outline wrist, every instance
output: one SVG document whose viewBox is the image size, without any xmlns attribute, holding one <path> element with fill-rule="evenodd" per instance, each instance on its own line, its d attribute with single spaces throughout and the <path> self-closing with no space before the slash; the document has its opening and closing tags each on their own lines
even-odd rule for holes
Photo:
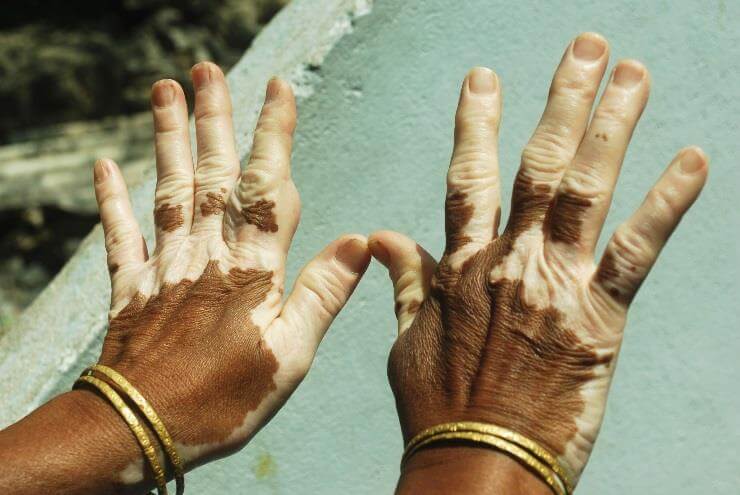
<svg viewBox="0 0 740 495">
<path fill-rule="evenodd" d="M 148 479 L 127 479 L 126 473 L 131 472 L 131 466 L 139 466 L 142 454 L 134 438 L 123 420 L 114 409 L 92 391 L 77 389 L 57 396 L 21 420 L 0 433 L 0 489 L 1 493 L 52 493 L 67 494 L 100 493 L 140 493 L 152 485 Z"/>
<path fill-rule="evenodd" d="M 408 458 L 402 467 L 396 493 L 400 495 L 422 493 L 431 495 L 452 493 L 512 495 L 524 494 L 531 495 L 552 495 L 552 491 L 539 477 L 518 461 L 502 452 L 482 446 L 447 442 L 434 445 L 421 449 Z"/>
</svg>

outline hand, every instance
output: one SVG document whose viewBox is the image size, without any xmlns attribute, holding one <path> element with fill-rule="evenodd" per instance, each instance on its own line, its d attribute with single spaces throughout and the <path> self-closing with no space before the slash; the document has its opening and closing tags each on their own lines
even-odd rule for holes
<svg viewBox="0 0 740 495">
<path fill-rule="evenodd" d="M 299 220 L 299 196 L 290 174 L 290 155 L 297 110 L 290 85 L 275 78 L 268 84 L 265 103 L 256 128 L 250 161 L 242 175 L 234 143 L 230 98 L 223 74 L 215 64 L 201 63 L 193 68 L 198 159 L 194 168 L 189 145 L 187 108 L 183 91 L 175 81 L 163 80 L 154 85 L 152 95 L 158 175 L 155 198 L 156 246 L 150 256 L 133 217 L 121 173 L 110 160 L 100 160 L 95 167 L 95 188 L 104 229 L 112 287 L 110 326 L 99 361 L 119 371 L 152 403 L 175 440 L 177 448 L 189 467 L 241 448 L 281 406 L 305 376 L 325 331 L 351 294 L 371 258 L 363 236 L 345 236 L 332 243 L 304 268 L 286 302 L 282 302 L 286 255 Z"/>
<path fill-rule="evenodd" d="M 577 477 L 582 472 L 598 434 L 622 338 L 628 306 L 668 238 L 699 193 L 707 176 L 707 159 L 699 148 L 686 148 L 677 155 L 634 215 L 617 229 L 597 264 L 594 252 L 630 137 L 648 99 L 649 75 L 637 60 L 619 61 L 590 120 L 591 109 L 609 57 L 606 41 L 596 34 L 583 34 L 568 46 L 554 77 L 544 114 L 525 150 L 514 186 L 509 222 L 499 236 L 499 178 L 496 142 L 501 113 L 501 89 L 497 76 L 486 68 L 473 69 L 463 83 L 456 117 L 455 144 L 448 176 L 446 206 L 446 249 L 439 263 L 413 241 L 395 232 L 377 232 L 370 237 L 371 253 L 388 267 L 394 285 L 399 336 L 391 351 L 388 368 L 405 442 L 423 429 L 445 422 L 471 420 L 495 424 L 525 435 L 553 452 Z M 444 447 L 427 454 L 437 464 Z"/>
</svg>

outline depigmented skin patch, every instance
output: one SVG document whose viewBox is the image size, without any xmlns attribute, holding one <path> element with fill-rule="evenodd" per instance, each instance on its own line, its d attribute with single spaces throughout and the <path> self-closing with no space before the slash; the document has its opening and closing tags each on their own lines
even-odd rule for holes
<svg viewBox="0 0 740 495">
<path fill-rule="evenodd" d="M 153 403 L 176 442 L 187 445 L 200 445 L 224 442 L 244 421 L 248 412 L 256 410 L 265 397 L 277 387 L 273 379 L 279 364 L 261 337 L 260 329 L 251 320 L 250 313 L 263 302 L 272 288 L 272 272 L 253 269 L 242 270 L 234 268 L 225 274 L 220 271 L 217 261 L 211 261 L 196 281 L 187 280 L 162 286 L 158 294 L 148 299 L 139 294 L 111 321 L 100 361 L 122 373 Z"/>
<path fill-rule="evenodd" d="M 224 212 L 226 208 L 226 204 L 222 196 L 212 192 L 206 194 L 207 200 L 200 205 L 201 213 L 204 217 L 215 214 L 219 214 Z"/>
<path fill-rule="evenodd" d="M 568 443 L 578 432 L 577 418 L 584 412 L 585 404 L 581 391 L 588 382 L 596 377 L 595 368 L 601 365 L 609 366 L 613 354 L 599 355 L 593 347 L 582 342 L 574 330 L 565 326 L 565 316 L 555 307 L 535 307 L 523 300 L 524 282 L 519 279 L 505 279 L 489 282 L 490 273 L 512 250 L 518 235 L 529 229 L 538 218 L 543 218 L 550 203 L 548 186 L 538 186 L 520 179 L 516 188 L 512 219 L 505 233 L 458 267 L 452 267 L 448 261 L 449 246 L 434 275 L 430 295 L 423 303 L 412 325 L 394 344 L 389 360 L 389 378 L 395 395 L 405 441 L 422 429 L 444 422 L 466 420 L 482 421 L 511 429 L 537 441 L 556 454 L 562 455 Z M 517 208 L 517 201 L 526 201 L 526 208 Z M 462 205 L 454 203 L 455 209 L 463 209 Z"/>
<path fill-rule="evenodd" d="M 260 200 L 250 205 L 244 206 L 242 209 L 242 214 L 247 224 L 255 225 L 260 231 L 273 233 L 278 231 L 278 227 L 273 210 L 275 203 L 274 201 L 264 200 Z"/>
<path fill-rule="evenodd" d="M 158 208 L 156 209 L 154 215 L 155 225 L 161 230 L 165 232 L 170 232 L 182 226 L 184 222 L 184 219 L 181 205 L 170 206 L 169 204 L 163 204 Z"/>
</svg>

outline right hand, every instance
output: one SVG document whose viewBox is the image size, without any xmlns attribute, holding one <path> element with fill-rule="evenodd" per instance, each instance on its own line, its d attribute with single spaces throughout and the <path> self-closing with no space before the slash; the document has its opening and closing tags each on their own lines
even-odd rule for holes
<svg viewBox="0 0 740 495">
<path fill-rule="evenodd" d="M 111 160 L 101 160 L 95 166 L 95 186 L 105 237 L 112 287 L 110 323 L 99 362 L 118 370 L 154 405 L 189 468 L 242 447 L 274 414 L 306 375 L 322 337 L 355 288 L 371 259 L 364 236 L 345 236 L 329 244 L 298 276 L 292 293 L 283 301 L 286 256 L 299 221 L 300 203 L 290 169 L 292 137 L 296 122 L 295 100 L 290 85 L 278 79 L 271 80 L 255 132 L 249 163 L 242 173 L 235 148 L 230 99 L 224 75 L 216 65 L 202 62 L 193 68 L 197 160 L 191 161 L 187 108 L 183 91 L 176 82 L 167 80 L 155 84 L 152 96 L 157 158 L 157 181 L 154 212 L 157 242 L 150 257 L 134 218 L 120 171 Z"/>
<path fill-rule="evenodd" d="M 616 230 L 599 263 L 594 263 L 594 252 L 630 137 L 647 101 L 650 80 L 647 71 L 638 61 L 619 61 L 590 120 L 592 105 L 608 61 L 607 41 L 595 34 L 583 34 L 569 45 L 554 76 L 545 113 L 524 152 L 514 187 L 510 220 L 500 237 L 498 231 L 500 185 L 497 158 L 497 140 L 501 111 L 501 90 L 497 76 L 487 69 L 474 68 L 464 81 L 456 117 L 455 146 L 448 175 L 445 252 L 439 263 L 413 241 L 388 230 L 371 235 L 370 246 L 373 255 L 388 267 L 395 291 L 399 336 L 391 352 L 388 368 L 405 442 L 424 429 L 441 423 L 468 420 L 494 424 L 527 436 L 557 455 L 576 477 L 582 472 L 598 434 L 623 334 L 628 306 L 678 221 L 700 193 L 707 174 L 707 159 L 697 147 L 680 151 L 634 215 Z"/>
</svg>

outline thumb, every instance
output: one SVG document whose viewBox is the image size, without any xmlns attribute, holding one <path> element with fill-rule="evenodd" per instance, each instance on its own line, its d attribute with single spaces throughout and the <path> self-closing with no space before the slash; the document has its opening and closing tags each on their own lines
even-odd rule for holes
<svg viewBox="0 0 740 495">
<path fill-rule="evenodd" d="M 413 240 L 399 233 L 391 231 L 380 231 L 372 234 L 369 240 L 369 246 L 373 256 L 387 268 L 394 288 L 395 311 L 398 321 L 399 335 L 410 326 L 421 304 L 427 298 L 432 277 L 438 264 L 431 255 Z"/>
<path fill-rule="evenodd" d="M 310 346 L 312 356 L 331 323 L 350 297 L 369 264 L 370 256 L 366 237 L 358 235 L 346 235 L 334 241 L 304 267 L 299 275 L 278 319 L 274 323 L 286 329 L 288 334 Z"/>
</svg>

